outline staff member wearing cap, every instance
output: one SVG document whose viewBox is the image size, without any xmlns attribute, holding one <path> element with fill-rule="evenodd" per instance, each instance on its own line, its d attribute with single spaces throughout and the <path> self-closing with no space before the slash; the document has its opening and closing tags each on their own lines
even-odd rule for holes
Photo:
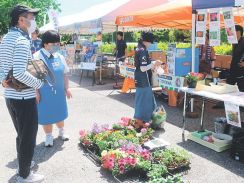
<svg viewBox="0 0 244 183">
<path fill-rule="evenodd" d="M 64 121 L 68 116 L 66 97 L 71 99 L 72 95 L 69 89 L 69 82 L 67 74 L 70 71 L 65 61 L 64 57 L 57 52 L 60 50 L 60 36 L 57 31 L 46 31 L 42 36 L 42 46 L 43 48 L 34 54 L 34 59 L 41 59 L 45 62 L 49 69 L 54 75 L 55 79 L 55 82 L 51 88 L 47 83 L 37 92 L 38 110 L 38 120 L 40 125 L 43 125 L 43 128 L 46 135 L 45 142 L 45 146 L 49 147 L 53 146 L 53 133 L 52 135 L 53 127 L 55 123 L 59 130 L 59 137 L 66 142 L 69 138 L 64 132 Z"/>
<path fill-rule="evenodd" d="M 135 73 L 136 91 L 135 102 L 135 111 L 134 118 L 135 118 L 137 122 L 136 123 L 138 127 L 143 127 L 144 123 L 149 122 L 151 121 L 152 113 L 156 106 L 155 105 L 154 98 L 151 85 L 152 71 L 156 66 L 160 64 L 160 62 L 156 62 L 156 64 L 152 65 L 147 49 L 153 42 L 153 34 L 149 32 L 142 34 L 142 38 L 139 40 L 135 55 L 135 64 L 136 68 Z"/>
<path fill-rule="evenodd" d="M 13 8 L 10 15 L 11 17 L 11 26 L 10 30 L 3 39 L 2 43 L 0 45 L 0 65 L 6 77 L 8 73 L 13 68 L 13 76 L 18 80 L 31 88 L 23 90 L 19 92 L 12 88 L 11 88 L 3 81 L 5 88 L 4 95 L 6 100 L 6 104 L 17 133 L 16 143 L 18 163 L 19 163 L 18 178 L 18 182 L 26 182 L 30 183 L 35 182 L 40 182 L 44 179 L 44 175 L 34 174 L 30 171 L 31 161 L 33 157 L 38 127 L 38 120 L 35 89 L 40 89 L 43 85 L 42 81 L 34 77 L 29 73 L 26 70 L 28 62 L 32 57 L 30 47 L 30 40 L 29 36 L 36 28 L 35 16 L 39 11 L 25 6 L 18 5 Z"/>
</svg>

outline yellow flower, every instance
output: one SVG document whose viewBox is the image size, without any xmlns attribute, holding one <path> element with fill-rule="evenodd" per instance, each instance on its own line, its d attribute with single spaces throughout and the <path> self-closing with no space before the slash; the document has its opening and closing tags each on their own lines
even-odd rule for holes
<svg viewBox="0 0 244 183">
<path fill-rule="evenodd" d="M 103 156 L 105 156 L 109 153 L 105 150 L 103 150 L 101 154 Z"/>
</svg>

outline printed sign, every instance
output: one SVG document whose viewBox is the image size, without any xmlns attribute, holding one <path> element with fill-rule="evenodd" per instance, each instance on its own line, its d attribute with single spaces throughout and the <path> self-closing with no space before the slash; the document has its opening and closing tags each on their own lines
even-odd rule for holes
<svg viewBox="0 0 244 183">
<path fill-rule="evenodd" d="M 88 70 L 95 71 L 96 67 L 96 62 L 81 62 L 80 67 L 82 70 Z"/>
<path fill-rule="evenodd" d="M 222 11 L 223 9 L 223 14 L 224 18 L 225 28 L 228 40 L 229 43 L 232 44 L 236 44 L 238 43 L 235 29 L 235 26 L 233 14 L 233 9 L 231 8 L 223 8 Z"/>
<path fill-rule="evenodd" d="M 225 101 L 225 110 L 226 114 L 227 122 L 228 123 L 234 126 L 241 127 L 241 123 L 240 112 L 239 106 L 227 101 Z"/>
<path fill-rule="evenodd" d="M 207 10 L 198 10 L 197 20 L 196 27 L 196 43 L 199 45 L 205 45 L 206 28 L 207 14 Z"/>
<path fill-rule="evenodd" d="M 169 44 L 168 46 L 167 57 L 168 71 L 170 75 L 175 75 L 175 60 L 176 54 L 175 56 L 176 52 L 176 44 Z"/>
<path fill-rule="evenodd" d="M 171 90 L 180 90 L 178 89 L 184 86 L 184 77 L 174 76 L 164 75 L 160 75 L 159 78 L 159 86 L 161 86 L 163 88 L 167 88 Z"/>
<path fill-rule="evenodd" d="M 210 46 L 219 46 L 220 44 L 220 39 L 221 41 L 220 36 L 220 13 L 219 9 L 210 9 L 209 13 L 210 15 L 210 21 L 209 25 L 210 29 L 209 33 L 210 39 Z"/>
<path fill-rule="evenodd" d="M 53 25 L 54 29 L 57 30 L 58 30 L 59 25 L 58 16 L 58 12 L 56 10 L 50 9 L 48 12 L 49 19 Z"/>
<path fill-rule="evenodd" d="M 235 6 L 240 6 L 244 5 L 244 0 L 235 0 Z"/>
</svg>

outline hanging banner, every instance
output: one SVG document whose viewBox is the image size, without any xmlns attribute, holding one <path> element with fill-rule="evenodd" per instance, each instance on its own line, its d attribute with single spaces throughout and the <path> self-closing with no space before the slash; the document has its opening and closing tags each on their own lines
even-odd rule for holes
<svg viewBox="0 0 244 183">
<path fill-rule="evenodd" d="M 226 32 L 228 40 L 229 43 L 232 44 L 236 44 L 238 43 L 236 34 L 235 27 L 233 12 L 233 8 L 223 8 L 222 10 L 223 12 L 225 27 Z"/>
<path fill-rule="evenodd" d="M 207 10 L 198 10 L 197 20 L 196 27 L 196 44 L 201 45 L 205 45 L 206 29 L 207 14 Z"/>
<path fill-rule="evenodd" d="M 228 123 L 234 126 L 241 127 L 241 123 L 240 112 L 239 106 L 227 101 L 225 103 L 225 108 L 227 123 Z"/>
<path fill-rule="evenodd" d="M 235 0 L 235 6 L 240 6 L 244 5 L 244 0 Z"/>
<path fill-rule="evenodd" d="M 54 29 L 58 31 L 59 24 L 58 17 L 58 12 L 56 10 L 50 9 L 48 12 L 49 19 L 50 21 L 53 25 Z"/>
<path fill-rule="evenodd" d="M 168 71 L 169 75 L 173 75 L 174 77 L 175 73 L 175 65 L 176 49 L 176 44 L 169 44 L 168 46 L 167 57 Z"/>
<path fill-rule="evenodd" d="M 209 30 L 210 40 L 210 46 L 219 46 L 220 44 L 220 13 L 219 9 L 210 9 L 209 13 L 210 15 L 210 21 L 209 25 L 210 31 Z"/>
</svg>

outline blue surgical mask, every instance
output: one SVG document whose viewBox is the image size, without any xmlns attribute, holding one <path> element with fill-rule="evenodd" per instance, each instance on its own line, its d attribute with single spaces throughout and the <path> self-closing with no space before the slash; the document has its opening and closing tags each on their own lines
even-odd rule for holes
<svg viewBox="0 0 244 183">
<path fill-rule="evenodd" d="M 54 45 L 50 46 L 50 48 L 49 52 L 52 54 L 53 54 L 59 51 L 60 50 L 60 46 L 58 45 Z"/>
</svg>

